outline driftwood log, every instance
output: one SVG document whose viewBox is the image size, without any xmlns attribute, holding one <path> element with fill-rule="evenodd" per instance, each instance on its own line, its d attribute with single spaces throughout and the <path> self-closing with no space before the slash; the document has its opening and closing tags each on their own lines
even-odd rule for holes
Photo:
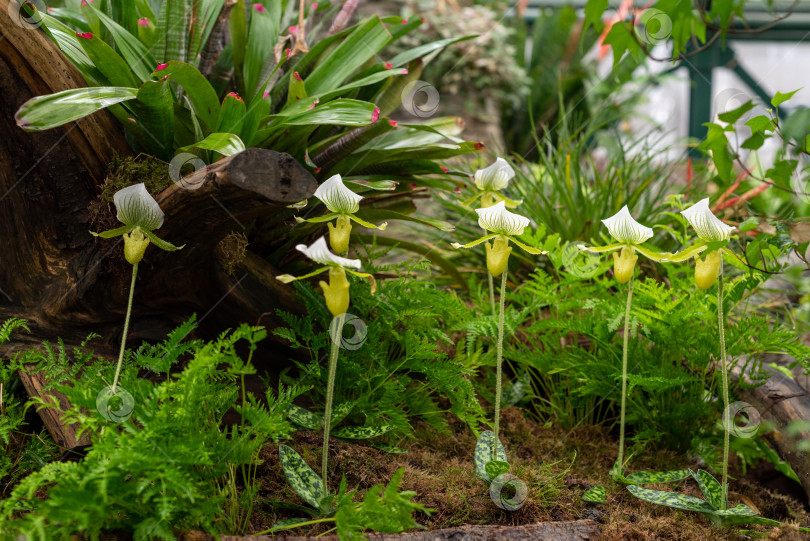
<svg viewBox="0 0 810 541">
<path fill-rule="evenodd" d="M 122 328 L 130 277 L 128 272 L 110 272 L 104 262 L 109 255 L 123 246 L 97 239 L 90 234 L 92 217 L 88 207 L 98 198 L 112 157 L 131 153 L 118 123 L 104 111 L 61 128 L 32 134 L 17 128 L 13 114 L 31 97 L 83 86 L 82 77 L 41 29 L 18 26 L 6 14 L 10 0 L 0 0 L 0 169 L 0 321 L 14 317 L 27 319 L 31 333 L 18 333 L 0 352 L 2 356 L 61 337 L 68 348 L 79 344 L 92 332 L 102 336 L 90 344 L 99 355 L 114 356 Z M 262 149 L 250 149 L 199 170 L 166 189 L 156 197 L 166 214 L 165 225 L 155 234 L 185 248 L 168 254 L 150 246 L 140 267 L 129 339 L 135 344 L 144 339 L 157 340 L 196 312 L 202 336 L 212 336 L 243 321 L 273 326 L 276 307 L 294 311 L 297 306 L 291 289 L 271 278 L 278 272 L 260 255 L 248 253 L 228 275 L 216 256 L 218 243 L 229 234 L 259 222 L 264 229 L 278 228 L 281 245 L 285 226 L 294 223 L 289 205 L 310 197 L 318 186 L 314 178 L 289 155 Z M 50 431 L 57 442 L 69 448 L 74 441 L 46 417 Z M 34 395 L 43 383 L 23 377 L 27 390 Z"/>
<path fill-rule="evenodd" d="M 731 379 L 735 384 L 734 393 L 740 400 L 748 403 L 756 409 L 762 422 L 768 422 L 774 426 L 765 436 L 783 460 L 791 466 L 801 482 L 806 494 L 810 497 L 810 453 L 800 449 L 797 445 L 801 440 L 810 441 L 810 431 L 804 430 L 789 436 L 787 429 L 789 424 L 799 421 L 806 422 L 810 421 L 810 393 L 795 380 L 788 377 L 780 371 L 765 364 L 745 362 L 741 360 L 733 365 L 729 371 Z M 752 378 L 754 367 L 761 376 L 763 372 L 770 376 L 761 384 L 761 377 Z"/>
<path fill-rule="evenodd" d="M 446 529 L 398 534 L 367 534 L 368 541 L 438 541 L 453 540 L 476 541 L 511 541 L 532 540 L 555 541 L 594 541 L 600 538 L 599 524 L 592 520 L 576 520 L 578 521 L 548 522 L 522 526 L 476 525 L 469 525 Z M 331 541 L 339 541 L 338 536 L 305 537 L 295 536 L 246 536 L 242 537 L 232 536 L 219 536 L 219 541 Z M 213 536 L 189 534 L 183 537 L 184 541 L 216 541 Z"/>
</svg>

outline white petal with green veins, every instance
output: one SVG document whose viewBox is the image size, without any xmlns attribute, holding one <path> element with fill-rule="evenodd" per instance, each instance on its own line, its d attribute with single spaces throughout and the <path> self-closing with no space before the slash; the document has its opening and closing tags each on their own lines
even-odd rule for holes
<svg viewBox="0 0 810 541">
<path fill-rule="evenodd" d="M 602 220 L 603 224 L 607 227 L 611 235 L 619 242 L 625 244 L 641 244 L 653 236 L 653 230 L 637 222 L 631 215 L 626 204 L 617 214 L 607 219 Z"/>
<path fill-rule="evenodd" d="M 503 235 L 521 235 L 526 227 L 530 224 L 530 219 L 506 210 L 504 200 L 500 202 L 488 208 L 476 209 L 479 218 L 478 223 L 481 228 L 491 232 Z"/>
<path fill-rule="evenodd" d="M 475 171 L 474 181 L 477 187 L 481 190 L 487 190 L 495 191 L 505 189 L 509 182 L 515 175 L 515 172 L 505 159 L 499 157 L 493 164 L 483 169 Z"/>
<path fill-rule="evenodd" d="M 297 245 L 296 249 L 303 253 L 309 258 L 314 261 L 325 265 L 336 266 L 359 269 L 361 268 L 361 262 L 357 259 L 351 259 L 345 258 L 335 255 L 328 249 L 325 237 L 323 236 L 308 247 L 304 244 Z"/>
<path fill-rule="evenodd" d="M 706 198 L 686 209 L 680 212 L 684 217 L 696 231 L 699 238 L 707 242 L 724 241 L 728 240 L 734 228 L 726 224 L 715 216 L 709 208 L 709 199 Z"/>
<path fill-rule="evenodd" d="M 140 183 L 120 190 L 114 194 L 113 198 L 117 211 L 117 219 L 127 225 L 133 227 L 139 226 L 150 231 L 160 228 L 163 224 L 164 214 L 159 205 L 149 193 L 144 184 Z"/>
<path fill-rule="evenodd" d="M 355 193 L 344 185 L 341 176 L 338 174 L 331 177 L 319 186 L 314 195 L 317 198 L 332 212 L 344 214 L 353 214 L 359 210 L 359 202 L 364 198 Z"/>
</svg>

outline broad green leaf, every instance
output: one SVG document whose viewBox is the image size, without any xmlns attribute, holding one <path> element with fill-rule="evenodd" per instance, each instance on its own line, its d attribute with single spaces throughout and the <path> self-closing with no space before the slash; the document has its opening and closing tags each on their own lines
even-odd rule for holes
<svg viewBox="0 0 810 541">
<path fill-rule="evenodd" d="M 348 401 L 341 404 L 333 408 L 331 420 L 331 425 L 335 426 L 348 416 L 351 411 L 354 407 L 356 403 L 355 401 Z"/>
<path fill-rule="evenodd" d="M 201 53 L 211 34 L 216 25 L 219 16 L 224 4 L 224 0 L 201 0 L 201 13 L 198 19 L 192 22 L 194 30 L 193 36 L 189 51 L 192 53 L 192 60 Z M 194 62 L 196 66 L 198 62 Z"/>
<path fill-rule="evenodd" d="M 191 145 L 177 149 L 186 151 L 194 149 L 212 150 L 224 156 L 231 156 L 245 150 L 245 146 L 241 139 L 236 135 L 231 133 L 212 133 L 204 139 Z"/>
<path fill-rule="evenodd" d="M 273 48 L 278 40 L 281 11 L 281 2 L 274 1 L 263 4 L 257 3 L 251 5 L 249 9 L 249 17 L 247 27 L 247 37 L 243 71 L 244 83 L 244 94 L 246 98 L 252 99 L 262 82 L 262 75 L 267 62 L 274 61 L 273 54 Z"/>
<path fill-rule="evenodd" d="M 315 508 L 319 508 L 321 501 L 325 495 L 325 488 L 321 479 L 304 461 L 293 449 L 285 445 L 280 445 L 279 449 L 280 461 L 286 477 L 291 486 L 299 496 Z"/>
<path fill-rule="evenodd" d="M 682 480 L 687 478 L 690 476 L 690 472 L 687 468 L 683 470 L 678 470 L 659 472 L 655 472 L 639 471 L 631 473 L 624 478 L 631 484 L 646 484 L 669 483 Z"/>
<path fill-rule="evenodd" d="M 745 123 L 746 126 L 750 127 L 753 133 L 760 133 L 766 131 L 773 131 L 774 129 L 772 120 L 768 116 L 764 115 L 759 115 L 752 118 Z"/>
<path fill-rule="evenodd" d="M 322 418 L 318 415 L 298 406 L 294 404 L 291 404 L 287 412 L 287 417 L 295 424 L 310 430 L 318 430 L 322 429 Z"/>
<path fill-rule="evenodd" d="M 238 74 L 241 74 L 246 52 L 247 36 L 247 23 L 245 5 L 244 0 L 238 0 L 232 9 L 228 20 L 229 32 L 231 38 L 233 66 Z"/>
<path fill-rule="evenodd" d="M 791 92 L 786 93 L 782 93 L 777 91 L 776 95 L 772 98 L 771 102 L 774 107 L 778 107 L 778 106 L 792 98 L 794 94 L 802 89 L 798 89 Z"/>
<path fill-rule="evenodd" d="M 136 100 L 133 105 L 139 126 L 147 135 L 146 139 L 156 156 L 167 161 L 172 157 L 174 148 L 174 119 L 173 96 L 167 77 L 158 81 L 148 81 L 143 84 L 138 91 Z"/>
<path fill-rule="evenodd" d="M 369 208 L 370 209 L 361 209 L 357 214 L 358 217 L 369 222 L 376 223 L 383 222 L 389 220 L 401 220 L 424 224 L 446 232 L 450 232 L 455 231 L 455 227 L 450 223 L 440 220 L 419 216 L 409 215 L 389 210 Z"/>
<path fill-rule="evenodd" d="M 101 72 L 93 63 L 87 55 L 83 48 L 79 43 L 75 31 L 55 18 L 43 13 L 41 15 L 43 23 L 43 27 L 46 32 L 70 61 L 82 75 L 87 83 L 96 86 L 103 86 L 105 78 Z"/>
<path fill-rule="evenodd" d="M 741 144 L 741 148 L 752 150 L 757 150 L 762 147 L 765 141 L 765 137 L 760 133 L 755 133 Z"/>
<path fill-rule="evenodd" d="M 396 68 L 406 65 L 413 60 L 423 58 L 427 55 L 435 51 L 439 50 L 456 43 L 476 38 L 476 35 L 470 35 L 457 38 L 449 38 L 437 41 L 412 48 L 402 52 L 395 56 L 389 63 Z"/>
<path fill-rule="evenodd" d="M 303 109 L 309 109 L 312 105 L 313 101 L 306 99 L 308 97 L 304 81 L 297 72 L 294 72 L 292 77 L 289 78 L 289 82 L 286 107 L 298 106 Z"/>
<path fill-rule="evenodd" d="M 279 114 L 269 117 L 272 121 L 271 129 L 279 126 L 332 125 L 364 126 L 371 124 L 375 108 L 374 104 L 355 100 L 341 99 L 317 106 L 313 109 L 290 115 L 285 115 L 283 111 Z"/>
<path fill-rule="evenodd" d="M 745 103 L 736 109 L 719 114 L 718 117 L 720 120 L 729 124 L 733 124 L 737 122 L 743 115 L 749 111 L 754 108 L 754 104 L 752 100 L 750 100 Z"/>
<path fill-rule="evenodd" d="M 306 79 L 306 88 L 309 95 L 317 95 L 339 86 L 370 59 L 374 58 L 388 42 L 391 35 L 378 16 L 373 16 L 359 25 L 309 74 Z"/>
<path fill-rule="evenodd" d="M 714 509 L 720 510 L 726 507 L 723 489 L 720 483 L 710 474 L 704 470 L 698 470 L 697 472 L 689 471 L 698 484 L 704 496 Z"/>
<path fill-rule="evenodd" d="M 384 426 L 363 427 L 357 426 L 340 428 L 330 433 L 335 437 L 347 439 L 371 439 L 386 434 L 395 428 L 389 424 Z"/>
<path fill-rule="evenodd" d="M 246 113 L 246 106 L 243 100 L 236 94 L 231 92 L 223 100 L 219 115 L 217 127 L 216 131 L 222 133 L 241 133 Z"/>
<path fill-rule="evenodd" d="M 140 84 L 134 78 L 129 67 L 122 57 L 111 48 L 108 44 L 98 37 L 91 34 L 82 34 L 78 36 L 78 41 L 80 45 L 94 64 L 108 80 L 111 86 L 136 88 Z"/>
<path fill-rule="evenodd" d="M 607 491 L 606 487 L 602 485 L 596 485 L 587 490 L 582 496 L 582 499 L 587 502 L 594 503 L 603 503 L 607 501 L 606 495 Z"/>
<path fill-rule="evenodd" d="M 585 17 L 583 30 L 587 30 L 589 26 L 593 25 L 596 29 L 601 31 L 603 27 L 602 18 L 609 5 L 608 0 L 588 0 L 585 7 Z"/>
<path fill-rule="evenodd" d="M 508 472 L 511 468 L 508 462 L 497 460 L 490 460 L 485 466 L 485 470 L 490 479 L 494 479 L 503 474 Z"/>
<path fill-rule="evenodd" d="M 180 61 L 170 60 L 160 71 L 155 71 L 152 75 L 156 77 L 162 77 L 169 75 L 173 81 L 180 85 L 191 102 L 193 106 L 194 111 L 206 127 L 209 132 L 216 130 L 220 109 L 219 98 L 211 85 L 198 69 L 191 65 Z"/>
<path fill-rule="evenodd" d="M 726 132 L 719 125 L 711 123 L 706 123 L 703 125 L 708 127 L 708 132 L 705 140 L 699 144 L 699 149 L 706 151 L 711 151 L 711 156 L 720 177 L 723 181 L 728 182 L 732 173 L 733 157 L 728 147 L 728 141 L 726 137 Z"/>
<path fill-rule="evenodd" d="M 142 81 L 146 81 L 150 80 L 150 75 L 157 63 L 144 44 L 137 38 L 128 32 L 109 17 L 99 10 L 93 7 L 91 3 L 87 3 L 86 5 L 112 35 L 117 50 L 126 61 L 138 80 Z"/>
<path fill-rule="evenodd" d="M 480 435 L 477 441 L 474 454 L 475 470 L 476 476 L 487 482 L 491 482 L 492 478 L 488 474 L 486 470 L 486 465 L 491 461 L 496 460 L 508 463 L 506 456 L 505 449 L 499 440 L 497 444 L 497 455 L 495 455 L 495 436 L 493 431 L 483 431 Z"/>
<path fill-rule="evenodd" d="M 714 514 L 714 508 L 707 502 L 698 498 L 686 495 L 644 488 L 638 485 L 628 485 L 627 488 L 633 495 L 640 499 L 648 502 L 675 508 L 710 514 Z"/>
<path fill-rule="evenodd" d="M 72 89 L 53 94 L 33 98 L 24 103 L 16 113 L 15 118 L 18 126 L 27 131 L 38 131 L 54 128 L 79 119 L 115 104 L 137 98 L 138 92 L 135 88 L 112 87 L 93 87 Z"/>
</svg>

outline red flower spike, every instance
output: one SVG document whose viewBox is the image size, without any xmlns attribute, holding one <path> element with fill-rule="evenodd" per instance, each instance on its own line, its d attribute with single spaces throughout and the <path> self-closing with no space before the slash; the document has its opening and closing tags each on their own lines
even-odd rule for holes
<svg viewBox="0 0 810 541">
<path fill-rule="evenodd" d="M 378 121 L 380 115 L 380 111 L 379 107 L 375 107 L 374 111 L 372 113 L 371 119 L 371 123 L 374 123 Z"/>
<path fill-rule="evenodd" d="M 262 13 L 266 12 L 266 10 L 265 6 L 260 3 L 255 3 L 253 6 L 254 8 L 257 12 Z"/>
<path fill-rule="evenodd" d="M 418 186 L 414 183 L 411 183 L 410 186 L 412 189 L 417 187 Z"/>
<path fill-rule="evenodd" d="M 478 143 L 475 143 L 475 150 L 483 150 L 485 147 L 484 143 L 480 142 L 476 142 Z"/>
<path fill-rule="evenodd" d="M 91 39 L 93 38 L 93 34 L 89 32 L 85 33 L 76 33 L 76 36 L 83 39 Z"/>
<path fill-rule="evenodd" d="M 296 36 L 298 32 L 298 28 L 297 25 L 293 25 L 288 28 L 289 33 L 292 35 Z"/>
<path fill-rule="evenodd" d="M 317 10 L 318 6 L 318 3 L 313 3 L 312 5 L 312 9 L 313 11 Z"/>
<path fill-rule="evenodd" d="M 319 99 L 315 98 L 317 99 L 314 99 L 312 104 L 309 108 L 309 110 L 310 110 L 314 109 L 319 102 Z"/>
<path fill-rule="evenodd" d="M 408 20 L 407 19 L 403 19 L 402 22 L 402 24 L 407 24 L 408 22 Z"/>
<path fill-rule="evenodd" d="M 394 120 L 389 120 L 389 123 L 392 127 L 397 128 L 398 126 L 398 122 Z"/>
<path fill-rule="evenodd" d="M 321 172 L 322 168 L 319 167 L 315 169 L 315 172 L 316 174 Z"/>
<path fill-rule="evenodd" d="M 403 68 L 400 73 L 404 75 L 409 73 L 407 68 Z"/>
<path fill-rule="evenodd" d="M 54 8 L 49 6 L 46 9 L 46 10 L 48 13 L 52 13 Z"/>
<path fill-rule="evenodd" d="M 160 71 L 165 69 L 168 65 L 168 63 L 164 63 L 162 64 L 158 64 L 158 65 L 155 70 L 156 71 Z"/>
<path fill-rule="evenodd" d="M 384 68 L 387 69 L 392 69 L 393 67 L 391 63 L 389 62 L 385 62 L 384 64 Z"/>
<path fill-rule="evenodd" d="M 285 58 L 289 58 L 291 55 L 291 49 L 287 48 L 286 50 L 285 48 Z"/>
<path fill-rule="evenodd" d="M 445 173 L 446 173 L 450 170 L 446 167 L 442 166 L 440 166 L 441 170 Z"/>
<path fill-rule="evenodd" d="M 234 98 L 241 102 L 242 101 L 243 101 L 241 97 L 235 92 L 231 92 L 227 95 Z"/>
<path fill-rule="evenodd" d="M 270 92 L 269 90 L 265 90 L 263 96 L 264 99 L 266 99 L 270 96 Z"/>
<path fill-rule="evenodd" d="M 302 79 L 298 72 L 294 72 L 293 76 L 299 81 L 302 81 Z"/>
<path fill-rule="evenodd" d="M 423 23 L 423 25 L 426 21 L 424 17 L 422 16 L 420 16 L 421 23 Z"/>
<path fill-rule="evenodd" d="M 461 191 L 460 187 L 456 187 L 454 191 L 456 192 L 454 193 L 460 193 Z"/>
<path fill-rule="evenodd" d="M 138 20 L 138 26 L 143 27 L 148 27 L 150 23 L 151 22 L 149 18 L 145 17 Z"/>
</svg>

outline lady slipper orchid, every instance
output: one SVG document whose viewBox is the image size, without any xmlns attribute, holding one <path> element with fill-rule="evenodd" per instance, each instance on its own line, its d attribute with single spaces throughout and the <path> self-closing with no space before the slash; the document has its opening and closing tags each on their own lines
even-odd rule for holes
<svg viewBox="0 0 810 541">
<path fill-rule="evenodd" d="M 577 246 L 582 250 L 598 253 L 615 251 L 621 248 L 621 252 L 613 252 L 614 266 L 614 274 L 618 282 L 622 284 L 627 283 L 632 277 L 638 256 L 634 253 L 637 251 L 653 261 L 667 261 L 672 253 L 660 253 L 649 250 L 640 245 L 653 237 L 653 230 L 641 224 L 634 219 L 625 205 L 618 213 L 611 217 L 601 221 L 607 227 L 610 234 L 617 242 L 603 247 L 586 247 L 582 245 Z"/>
<path fill-rule="evenodd" d="M 277 276 L 277 279 L 286 284 L 297 280 L 304 279 L 329 271 L 329 283 L 320 280 L 319 284 L 323 291 L 329 311 L 336 317 L 346 313 L 350 304 L 349 285 L 345 272 L 348 272 L 357 276 L 370 279 L 372 283 L 371 288 L 372 295 L 376 289 L 376 282 L 371 274 L 359 272 L 350 269 L 361 269 L 361 262 L 356 259 L 350 259 L 338 256 L 330 252 L 327 246 L 325 237 L 321 237 L 310 246 L 303 244 L 296 245 L 296 249 L 303 253 L 310 259 L 324 266 L 308 274 L 298 277 L 287 274 Z"/>
<path fill-rule="evenodd" d="M 521 235 L 530 222 L 528 218 L 508 211 L 505 206 L 506 202 L 503 200 L 488 208 L 475 209 L 479 217 L 478 221 L 479 227 L 491 233 L 464 245 L 453 243 L 453 248 L 471 248 L 489 240 L 494 239 L 492 243 L 487 242 L 486 246 L 487 260 L 487 267 L 492 276 L 497 277 L 506 270 L 509 256 L 512 250 L 509 244 L 509 240 L 528 253 L 535 255 L 545 254 L 545 252 L 529 246 L 515 239 L 514 236 Z"/>
<path fill-rule="evenodd" d="M 340 175 L 336 174 L 328 179 L 318 187 L 314 195 L 318 199 L 326 206 L 330 213 L 319 217 L 308 219 L 297 217 L 295 221 L 302 222 L 316 223 L 329 222 L 335 218 L 335 224 L 328 223 L 331 247 L 337 253 L 345 253 L 348 249 L 352 226 L 351 220 L 365 227 L 385 230 L 387 223 L 376 225 L 365 221 L 355 216 L 359 209 L 359 204 L 363 197 L 355 193 L 345 186 Z"/>
<path fill-rule="evenodd" d="M 146 249 L 150 242 L 162 250 L 173 251 L 183 248 L 183 246 L 178 247 L 157 237 L 152 231 L 160 228 L 164 221 L 164 214 L 156 200 L 151 196 L 143 183 L 122 189 L 115 193 L 113 198 L 117 213 L 117 219 L 126 225 L 118 228 L 100 233 L 90 232 L 95 236 L 103 238 L 112 238 L 118 236 L 123 236 L 125 257 L 130 264 L 135 265 L 142 260 Z"/>
<path fill-rule="evenodd" d="M 670 261 L 682 261 L 694 255 L 696 260 L 695 273 L 695 282 L 700 289 L 705 290 L 712 286 L 717 280 L 721 272 L 722 262 L 722 254 L 734 228 L 724 223 L 713 214 L 709 206 L 709 199 L 706 198 L 680 212 L 695 230 L 698 236 L 703 242 L 679 253 Z M 710 252 L 701 259 L 698 255 L 709 248 Z M 713 250 L 711 245 L 716 245 Z"/>
<path fill-rule="evenodd" d="M 112 386 L 112 392 L 114 395 L 118 382 L 122 366 L 133 303 L 134 292 L 138 268 L 138 264 L 143 258 L 146 249 L 151 242 L 162 250 L 173 251 L 183 248 L 183 246 L 178 247 L 155 236 L 152 231 L 161 228 L 164 222 L 164 214 L 156 200 L 151 196 L 143 183 L 121 189 L 113 195 L 113 199 L 117 212 L 117 219 L 126 225 L 122 227 L 96 234 L 91 232 L 95 236 L 103 238 L 111 238 L 122 235 L 124 239 L 124 252 L 126 260 L 132 265 L 132 275 L 122 340 L 117 366 Z"/>
<path fill-rule="evenodd" d="M 500 192 L 508 186 L 510 180 L 515 177 L 515 172 L 508 162 L 502 158 L 498 157 L 495 162 L 483 169 L 477 170 L 474 175 L 474 182 L 479 191 L 474 197 L 464 202 L 464 205 L 469 205 L 481 198 L 481 207 L 486 208 L 493 206 L 497 202 L 504 201 L 511 208 L 516 208 L 522 201 L 513 201 L 503 196 Z"/>
</svg>

